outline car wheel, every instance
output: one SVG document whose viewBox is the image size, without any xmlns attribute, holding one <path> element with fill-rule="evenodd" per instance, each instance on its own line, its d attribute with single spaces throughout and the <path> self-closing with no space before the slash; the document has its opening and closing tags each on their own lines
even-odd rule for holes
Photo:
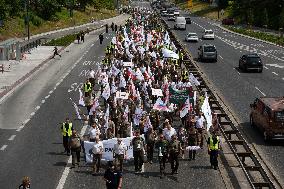
<svg viewBox="0 0 284 189">
<path fill-rule="evenodd" d="M 255 127 L 255 123 L 254 123 L 252 115 L 250 117 L 250 126 L 254 128 Z"/>
</svg>

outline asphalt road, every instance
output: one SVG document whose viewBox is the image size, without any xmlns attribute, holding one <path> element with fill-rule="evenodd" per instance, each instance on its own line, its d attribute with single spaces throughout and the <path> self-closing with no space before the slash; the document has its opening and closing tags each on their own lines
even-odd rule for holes
<svg viewBox="0 0 284 189">
<path fill-rule="evenodd" d="M 247 139 L 257 150 L 264 159 L 273 172 L 280 178 L 284 179 L 284 158 L 283 141 L 277 141 L 270 143 L 264 143 L 262 135 L 259 131 L 251 128 L 249 124 L 249 117 L 250 109 L 249 104 L 253 102 L 256 97 L 267 96 L 284 96 L 284 49 L 276 46 L 267 44 L 226 32 L 215 25 L 221 23 L 204 18 L 191 16 L 192 24 L 188 25 L 186 31 L 174 31 L 180 41 L 182 41 L 197 61 L 197 50 L 200 45 L 205 43 L 214 44 L 218 52 L 218 63 L 209 63 L 197 62 L 198 65 L 218 92 L 226 104 L 238 119 L 240 124 L 239 127 L 245 134 Z M 257 52 L 262 58 L 264 65 L 263 73 L 245 73 L 237 68 L 239 59 L 242 55 L 251 52 Z M 201 39 L 204 29 L 212 29 L 215 34 L 215 40 L 201 40 L 197 43 L 184 42 L 185 37 L 188 32 L 195 32 Z M 167 21 L 172 29 L 174 22 Z M 183 15 L 189 15 L 183 12 Z"/>
</svg>

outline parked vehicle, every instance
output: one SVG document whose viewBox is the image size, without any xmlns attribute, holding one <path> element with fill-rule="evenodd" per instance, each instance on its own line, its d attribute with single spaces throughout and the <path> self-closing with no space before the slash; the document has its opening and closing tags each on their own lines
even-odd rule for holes
<svg viewBox="0 0 284 189">
<path fill-rule="evenodd" d="M 234 25 L 235 23 L 234 19 L 232 18 L 225 18 L 222 20 L 222 24 L 225 25 Z"/>
<path fill-rule="evenodd" d="M 166 17 L 167 15 L 167 10 L 161 10 L 161 15 L 162 17 Z"/>
<path fill-rule="evenodd" d="M 263 64 L 261 58 L 257 55 L 259 54 L 254 53 L 252 54 L 246 54 L 241 57 L 240 56 L 239 65 L 239 69 L 241 69 L 245 71 L 255 70 L 260 73 L 263 71 Z"/>
<path fill-rule="evenodd" d="M 191 41 L 198 42 L 199 38 L 198 40 L 198 35 L 195 33 L 188 33 L 185 38 L 185 41 Z"/>
<path fill-rule="evenodd" d="M 250 118 L 250 124 L 252 127 L 256 127 L 260 129 L 262 131 L 263 135 L 265 141 L 267 141 L 275 139 L 283 139 L 284 137 L 284 97 L 263 97 L 259 98 L 256 98 L 253 104 L 250 105 L 251 109 Z"/>
<path fill-rule="evenodd" d="M 174 11 L 174 16 L 176 17 L 180 16 L 180 12 L 177 10 Z"/>
<path fill-rule="evenodd" d="M 186 24 L 191 24 L 191 18 L 189 17 L 185 17 L 186 21 Z"/>
<path fill-rule="evenodd" d="M 214 39 L 214 33 L 211 29 L 207 30 L 205 28 L 204 33 L 202 37 L 204 39 Z"/>
<path fill-rule="evenodd" d="M 181 29 L 186 30 L 186 22 L 185 17 L 176 17 L 175 20 L 174 28 L 177 29 Z"/>
<path fill-rule="evenodd" d="M 209 44 L 205 44 L 201 45 L 198 49 L 198 59 L 201 61 L 210 60 L 214 60 L 212 61 L 217 62 L 217 51 L 215 45 Z"/>
</svg>

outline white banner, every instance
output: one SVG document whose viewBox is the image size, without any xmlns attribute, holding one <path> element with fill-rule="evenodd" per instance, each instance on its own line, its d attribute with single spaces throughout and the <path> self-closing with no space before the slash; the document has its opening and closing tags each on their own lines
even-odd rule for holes
<svg viewBox="0 0 284 189">
<path fill-rule="evenodd" d="M 129 97 L 129 93 L 118 91 L 116 93 L 116 98 L 119 99 L 127 100 Z"/>
<path fill-rule="evenodd" d="M 123 62 L 123 66 L 126 67 L 133 67 L 133 63 L 131 62 Z"/>
<path fill-rule="evenodd" d="M 156 89 L 152 88 L 152 95 L 155 96 L 163 96 L 163 93 L 161 89 Z"/>
</svg>

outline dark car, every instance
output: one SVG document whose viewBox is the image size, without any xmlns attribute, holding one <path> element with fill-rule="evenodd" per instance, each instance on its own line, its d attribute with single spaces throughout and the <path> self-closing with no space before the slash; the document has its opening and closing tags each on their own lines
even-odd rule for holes
<svg viewBox="0 0 284 189">
<path fill-rule="evenodd" d="M 235 23 L 234 19 L 232 18 L 226 18 L 222 20 L 222 24 L 225 25 L 234 25 Z"/>
<path fill-rule="evenodd" d="M 189 17 L 185 17 L 186 21 L 186 24 L 191 24 L 191 18 Z"/>
<path fill-rule="evenodd" d="M 215 62 L 217 62 L 217 51 L 215 45 L 209 44 L 205 44 L 201 45 L 198 49 L 198 58 L 200 61 L 213 60 Z"/>
<path fill-rule="evenodd" d="M 261 59 L 258 55 L 258 54 L 253 53 L 255 54 L 247 54 L 242 56 L 239 61 L 239 69 L 241 69 L 245 71 L 255 70 L 260 73 L 262 72 L 263 68 L 263 64 Z"/>
</svg>

